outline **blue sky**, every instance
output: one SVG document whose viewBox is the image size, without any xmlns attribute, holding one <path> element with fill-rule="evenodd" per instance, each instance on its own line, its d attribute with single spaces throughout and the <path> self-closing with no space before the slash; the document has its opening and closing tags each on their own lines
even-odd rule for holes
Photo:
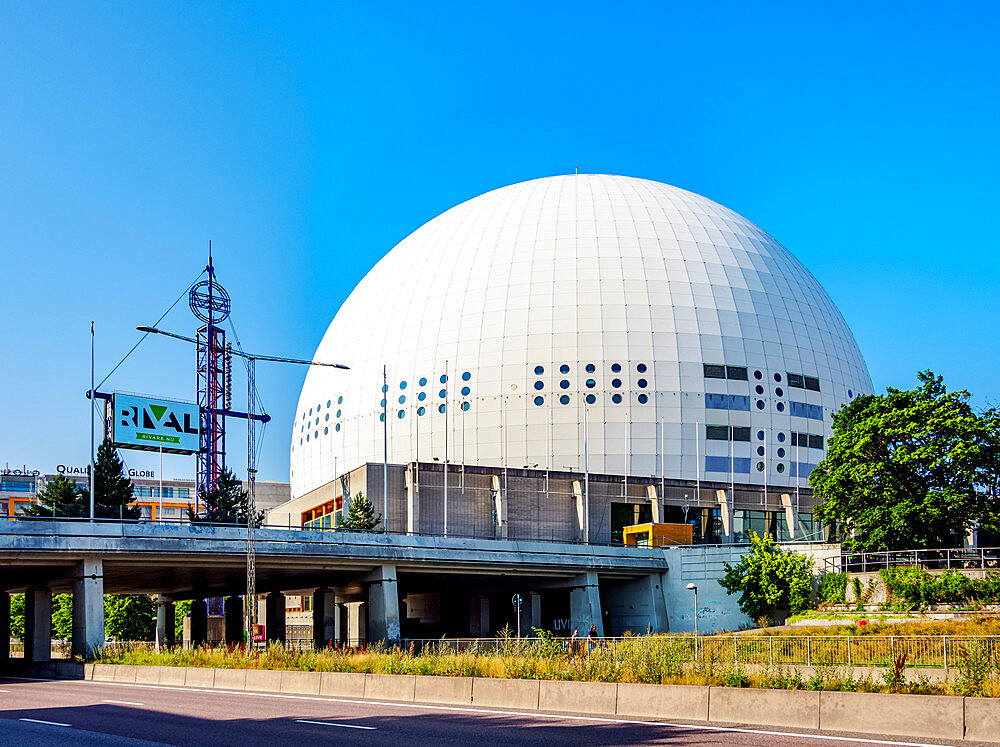
<svg viewBox="0 0 1000 747">
<path fill-rule="evenodd" d="M 419 225 L 464 199 L 516 181 L 571 171 L 620 173 L 663 181 L 703 194 L 747 216 L 791 249 L 814 273 L 840 307 L 865 354 L 876 388 L 911 386 L 922 367 L 943 373 L 949 386 L 972 390 L 977 405 L 1000 404 L 997 349 L 998 203 L 1000 161 L 999 12 L 993 3 L 878 4 L 618 3 L 45 3 L 0 4 L 0 253 L 3 283 L 0 464 L 52 467 L 88 461 L 89 321 L 95 321 L 99 381 L 137 340 L 136 325 L 152 323 L 201 269 L 211 239 L 220 279 L 232 294 L 235 325 L 247 350 L 309 358 L 341 302 L 376 260 Z M 110 388 L 194 398 L 193 351 L 180 343 L 150 338 L 107 383 Z M 260 364 L 257 385 L 274 420 L 265 433 L 260 478 L 288 479 L 288 429 L 305 370 Z M 182 302 L 162 326 L 190 334 L 196 323 Z M 230 463 L 245 466 L 244 429 L 236 424 L 230 437 Z M 167 476 L 193 474 L 192 459 L 167 457 Z M 155 466 L 156 456 L 128 453 L 130 466 Z"/>
</svg>

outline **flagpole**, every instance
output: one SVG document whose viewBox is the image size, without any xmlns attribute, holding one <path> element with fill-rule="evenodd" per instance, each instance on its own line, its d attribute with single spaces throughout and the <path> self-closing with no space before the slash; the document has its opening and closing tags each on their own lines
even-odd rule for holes
<svg viewBox="0 0 1000 747">
<path fill-rule="evenodd" d="M 383 367 L 383 430 L 384 452 L 383 475 L 384 520 L 384 532 L 388 534 L 389 516 L 388 493 L 388 441 L 387 437 L 388 427 L 387 404 L 388 399 L 387 370 L 385 364 Z"/>
<path fill-rule="evenodd" d="M 91 387 L 90 391 L 91 413 L 91 461 L 89 479 L 89 517 L 92 522 L 95 518 L 95 403 L 96 399 L 95 390 L 94 337 L 94 323 L 92 320 L 91 325 Z"/>
</svg>

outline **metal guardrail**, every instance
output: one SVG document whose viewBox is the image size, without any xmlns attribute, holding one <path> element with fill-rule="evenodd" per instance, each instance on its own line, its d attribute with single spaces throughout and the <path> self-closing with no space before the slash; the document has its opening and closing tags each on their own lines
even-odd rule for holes
<svg viewBox="0 0 1000 747">
<path fill-rule="evenodd" d="M 933 570 L 958 569 L 981 569 L 994 568 L 1000 570 L 1000 548 L 992 547 L 982 548 L 951 548 L 898 550 L 854 553 L 844 552 L 838 557 L 828 558 L 824 560 L 824 571 L 829 572 L 864 572 L 896 567 L 917 567 Z"/>
</svg>

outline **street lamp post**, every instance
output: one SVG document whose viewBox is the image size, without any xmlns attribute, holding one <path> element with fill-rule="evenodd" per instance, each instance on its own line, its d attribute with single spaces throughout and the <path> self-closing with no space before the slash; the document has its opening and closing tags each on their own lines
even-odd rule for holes
<svg viewBox="0 0 1000 747">
<path fill-rule="evenodd" d="M 697 587 L 693 582 L 689 582 L 685 588 L 690 591 L 693 591 L 694 595 L 694 629 L 695 659 L 697 661 L 698 647 L 698 614 L 697 591 Z"/>
</svg>

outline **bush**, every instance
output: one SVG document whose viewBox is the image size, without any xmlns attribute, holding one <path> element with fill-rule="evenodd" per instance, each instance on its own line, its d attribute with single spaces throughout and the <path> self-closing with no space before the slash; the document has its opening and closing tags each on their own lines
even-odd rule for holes
<svg viewBox="0 0 1000 747">
<path fill-rule="evenodd" d="M 843 572 L 841 573 L 827 573 L 822 576 L 819 583 L 818 593 L 819 601 L 825 604 L 844 604 L 846 597 L 847 574 Z"/>
<path fill-rule="evenodd" d="M 718 583 L 730 594 L 740 593 L 739 608 L 753 620 L 777 610 L 794 614 L 810 608 L 810 600 L 812 561 L 809 557 L 792 551 L 785 552 L 775 545 L 770 535 L 762 538 L 753 532 L 751 536 L 752 549 L 735 564 L 724 563 L 725 575 Z"/>
<path fill-rule="evenodd" d="M 971 604 L 979 602 L 992 603 L 1000 602 L 1000 576 L 993 574 L 983 579 L 972 579 L 955 570 L 947 570 L 940 574 L 931 574 L 921 568 L 904 568 L 900 569 L 885 569 L 879 572 L 886 587 L 893 596 L 905 600 L 912 605 L 924 607 L 930 604 Z"/>
</svg>

